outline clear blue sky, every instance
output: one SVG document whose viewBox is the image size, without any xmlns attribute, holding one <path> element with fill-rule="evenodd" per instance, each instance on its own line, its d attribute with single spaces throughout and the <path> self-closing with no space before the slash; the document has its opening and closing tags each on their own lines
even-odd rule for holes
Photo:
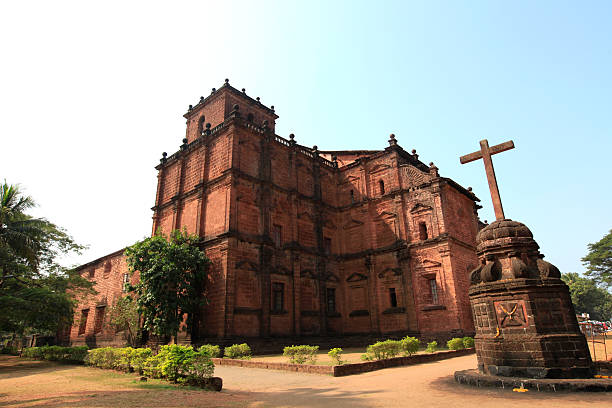
<svg viewBox="0 0 612 408">
<path fill-rule="evenodd" d="M 610 2 L 521 1 L 419 2 L 397 1 L 307 1 L 296 5 L 288 1 L 160 2 L 109 2 L 94 4 L 59 2 L 4 2 L 0 7 L 0 138 L 0 177 L 21 185 L 41 204 L 38 213 L 67 228 L 79 241 L 91 246 L 84 256 L 68 259 L 81 264 L 127 245 L 149 234 L 156 179 L 154 168 L 162 151 L 175 152 L 184 136 L 184 110 L 228 77 L 231 84 L 277 109 L 277 133 L 284 136 L 294 132 L 299 143 L 326 149 L 383 149 L 392 131 L 405 149 L 417 149 L 423 162 L 436 162 L 441 174 L 473 189 L 482 200 L 481 219 L 494 220 L 482 162 L 459 165 L 459 156 L 477 150 L 479 140 L 487 138 L 491 145 L 513 139 L 517 148 L 493 157 L 507 217 L 528 224 L 547 259 L 565 272 L 583 270 L 580 260 L 588 243 L 601 239 L 612 227 L 611 206 L 612 146 L 612 6 Z"/>
</svg>

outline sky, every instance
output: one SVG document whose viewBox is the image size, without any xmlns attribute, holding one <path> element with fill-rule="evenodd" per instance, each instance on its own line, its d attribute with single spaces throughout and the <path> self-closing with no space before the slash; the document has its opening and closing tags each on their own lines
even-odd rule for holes
<svg viewBox="0 0 612 408">
<path fill-rule="evenodd" d="M 391 132 L 406 150 L 416 149 L 424 163 L 434 162 L 442 175 L 472 188 L 482 201 L 481 220 L 495 219 L 482 161 L 460 165 L 459 156 L 478 150 L 482 138 L 492 145 L 513 139 L 516 148 L 493 157 L 506 217 L 528 224 L 547 259 L 565 272 L 583 272 L 580 259 L 587 253 L 587 244 L 600 240 L 612 227 L 612 155 L 612 2 L 528 1 L 272 1 L 75 2 L 57 1 L 0 2 L 0 179 L 18 185 L 40 205 L 34 212 L 65 228 L 80 243 L 89 245 L 82 255 L 65 257 L 65 264 L 82 264 L 120 249 L 150 235 L 156 184 L 156 166 L 163 151 L 176 152 L 185 134 L 184 112 L 228 77 L 231 84 L 277 110 L 276 133 L 284 137 L 293 132 L 298 143 L 323 149 L 384 149 Z"/>
</svg>

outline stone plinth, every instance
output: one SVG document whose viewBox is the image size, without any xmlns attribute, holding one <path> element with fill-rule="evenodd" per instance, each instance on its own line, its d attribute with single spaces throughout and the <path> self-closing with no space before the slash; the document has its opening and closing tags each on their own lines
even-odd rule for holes
<svg viewBox="0 0 612 408">
<path fill-rule="evenodd" d="M 518 376 L 534 378 L 589 378 L 594 374 L 593 365 L 584 335 L 580 332 L 567 286 L 560 278 L 560 272 L 555 266 L 543 260 L 531 233 L 525 225 L 511 220 L 498 220 L 480 231 L 477 238 L 477 250 L 481 265 L 470 273 L 471 285 L 469 293 L 476 330 L 475 345 L 480 373 L 498 376 Z"/>
</svg>

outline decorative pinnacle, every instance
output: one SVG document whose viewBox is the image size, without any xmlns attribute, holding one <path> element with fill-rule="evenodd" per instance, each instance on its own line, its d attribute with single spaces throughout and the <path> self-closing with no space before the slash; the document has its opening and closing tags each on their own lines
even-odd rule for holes
<svg viewBox="0 0 612 408">
<path fill-rule="evenodd" d="M 207 135 L 210 135 L 211 132 L 210 127 L 211 129 L 211 125 L 210 123 L 206 123 L 205 125 L 205 129 L 204 133 Z"/>
<path fill-rule="evenodd" d="M 204 100 L 204 97 L 202 96 L 200 96 L 200 102 L 201 104 Z"/>
<path fill-rule="evenodd" d="M 472 192 L 472 190 L 473 190 L 471 186 L 468 186 L 467 190 L 470 192 Z"/>
<path fill-rule="evenodd" d="M 390 146 L 394 146 L 398 144 L 397 143 L 395 135 L 393 133 L 391 134 L 390 135 L 390 139 L 388 141 Z"/>
<path fill-rule="evenodd" d="M 183 144 L 181 145 L 181 149 L 185 149 L 187 148 L 187 144 L 188 140 L 187 138 L 183 138 L 182 140 Z"/>
<path fill-rule="evenodd" d="M 260 102 L 260 97 L 256 97 L 256 101 L 259 102 Z"/>
<path fill-rule="evenodd" d="M 418 160 L 419 155 L 417 153 L 416 149 L 412 149 L 411 154 L 412 152 L 413 157 Z"/>
<path fill-rule="evenodd" d="M 430 162 L 429 164 L 430 168 L 429 171 L 433 176 L 437 177 L 439 176 L 438 169 L 433 162 Z"/>
<path fill-rule="evenodd" d="M 193 108 L 193 105 L 189 105 L 188 109 L 190 112 Z"/>
<path fill-rule="evenodd" d="M 167 153 L 165 152 L 162 153 L 162 159 L 161 157 L 160 161 L 163 165 L 166 161 L 167 159 Z"/>
<path fill-rule="evenodd" d="M 316 145 L 314 145 L 312 149 L 316 155 L 317 153 L 318 155 L 318 146 Z"/>
<path fill-rule="evenodd" d="M 225 84 L 228 85 L 229 85 L 229 80 L 227 77 L 225 80 Z"/>
<path fill-rule="evenodd" d="M 238 104 L 234 104 L 233 106 L 233 110 L 236 111 L 240 110 L 239 109 L 239 105 Z"/>
<path fill-rule="evenodd" d="M 183 144 L 187 144 L 188 140 L 187 138 L 183 138 L 182 142 L 183 140 Z"/>
<path fill-rule="evenodd" d="M 274 113 L 275 110 L 274 105 L 271 105 L 271 109 Z"/>
<path fill-rule="evenodd" d="M 212 88 L 211 94 L 214 94 L 216 92 L 216 88 Z"/>
<path fill-rule="evenodd" d="M 242 92 L 245 93 L 246 93 L 246 92 L 245 88 L 242 88 Z"/>
</svg>

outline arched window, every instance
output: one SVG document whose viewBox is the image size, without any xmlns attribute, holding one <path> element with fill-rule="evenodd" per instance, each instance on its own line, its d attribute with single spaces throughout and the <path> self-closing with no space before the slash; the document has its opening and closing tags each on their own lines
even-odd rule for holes
<svg viewBox="0 0 612 408">
<path fill-rule="evenodd" d="M 205 117 L 203 114 L 198 120 L 198 135 L 202 135 L 203 133 L 204 127 Z"/>
<path fill-rule="evenodd" d="M 385 190 L 384 181 L 382 180 L 379 181 L 380 190 L 380 194 L 383 195 L 385 194 Z"/>
<path fill-rule="evenodd" d="M 419 236 L 420 240 L 427 240 L 428 238 L 428 234 L 427 227 L 425 222 L 420 222 L 419 225 Z"/>
</svg>

